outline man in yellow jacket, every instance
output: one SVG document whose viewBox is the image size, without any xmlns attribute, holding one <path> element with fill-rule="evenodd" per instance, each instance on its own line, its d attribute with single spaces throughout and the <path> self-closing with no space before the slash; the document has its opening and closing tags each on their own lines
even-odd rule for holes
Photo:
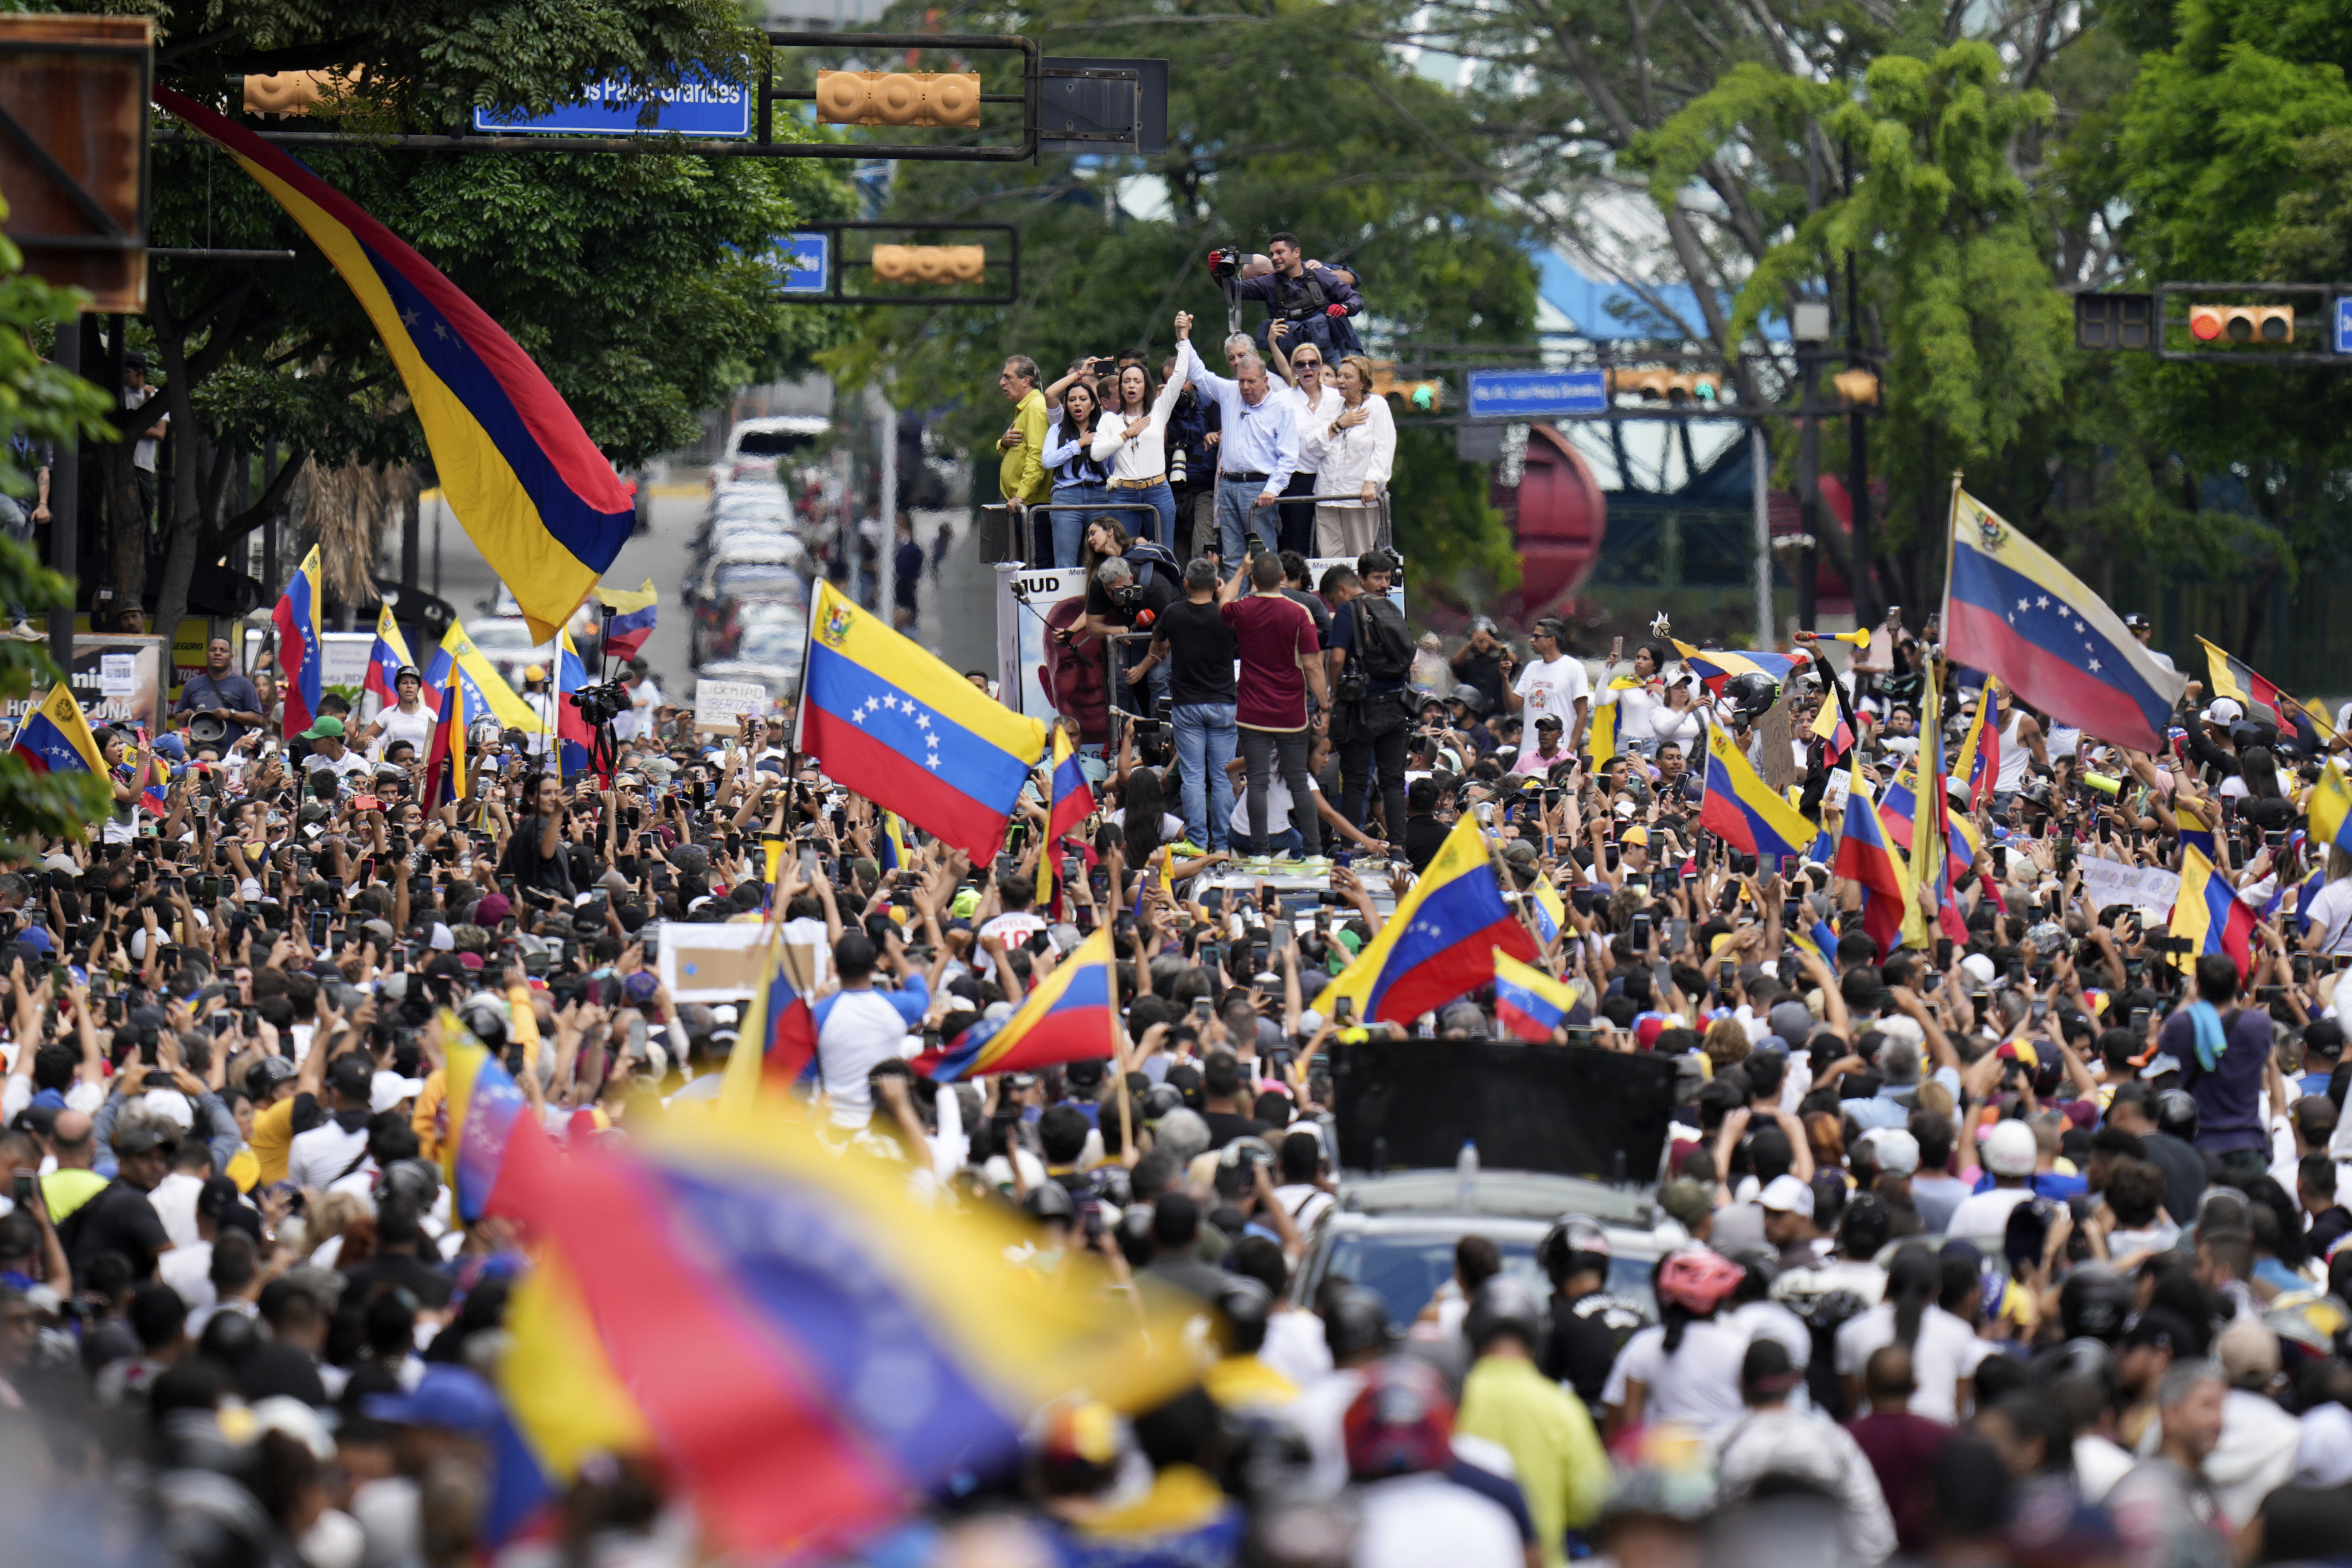
<svg viewBox="0 0 2352 1568">
<path fill-rule="evenodd" d="M 1042 462 L 1049 420 L 1045 402 L 1038 384 L 1040 373 L 1034 360 L 1017 354 L 1007 359 L 998 380 L 1001 392 L 1014 406 L 1013 417 L 998 442 L 1001 450 L 1000 495 L 1012 509 L 1016 538 L 1026 541 L 1026 525 L 1021 515 L 1024 507 L 1047 501 L 1052 492 L 1051 476 Z"/>
<path fill-rule="evenodd" d="M 1547 1568 L 1563 1568 L 1566 1531 L 1590 1525 L 1599 1514 L 1612 1478 L 1608 1458 L 1583 1403 L 1541 1375 L 1532 1359 L 1540 1334 L 1541 1309 L 1531 1292 L 1517 1281 L 1498 1276 L 1480 1287 L 1463 1322 L 1475 1360 L 1465 1382 L 1454 1431 L 1494 1442 L 1510 1452 Z"/>
</svg>

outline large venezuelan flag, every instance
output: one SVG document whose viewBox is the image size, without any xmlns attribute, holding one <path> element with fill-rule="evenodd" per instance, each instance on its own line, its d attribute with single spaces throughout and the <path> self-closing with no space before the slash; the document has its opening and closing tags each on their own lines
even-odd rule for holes
<svg viewBox="0 0 2352 1568">
<path fill-rule="evenodd" d="M 495 715 L 504 727 L 541 734 L 547 727 L 537 711 L 519 695 L 475 645 L 461 622 L 453 622 L 429 663 L 424 667 L 425 700 L 438 711 L 439 693 L 448 684 L 453 671 L 464 679 L 472 710 L 478 717 L 486 713 Z"/>
<path fill-rule="evenodd" d="M 440 1022 L 444 1046 L 448 1132 L 441 1145 L 441 1162 L 459 1220 L 470 1223 L 489 1211 L 498 1193 L 509 1149 L 516 1135 L 536 1136 L 540 1130 L 530 1121 L 525 1098 L 506 1068 L 464 1026 L 453 1012 L 444 1009 Z"/>
<path fill-rule="evenodd" d="M 1147 1287 L 1141 1313 L 1101 1291 L 1083 1260 L 1076 1279 L 1004 1266 L 1003 1252 L 1027 1237 L 1010 1217 L 929 1207 L 908 1194 L 903 1164 L 825 1151 L 804 1124 L 782 1108 L 744 1121 L 697 1119 L 654 1125 L 627 1147 L 602 1145 L 558 1161 L 538 1141 L 511 1150 L 505 1183 L 546 1258 L 518 1290 L 507 1320 L 516 1340 L 499 1374 L 502 1390 L 534 1454 L 567 1479 L 593 1451 L 656 1452 L 700 1529 L 725 1555 L 761 1561 L 804 1559 L 845 1550 L 954 1478 L 997 1474 L 1019 1458 L 1023 1424 L 1043 1404 L 1080 1390 L 1126 1411 L 1150 1407 L 1196 1377 L 1182 1330 L 1185 1310 Z"/>
<path fill-rule="evenodd" d="M 1756 855 L 1761 868 L 1778 871 L 1781 857 L 1802 857 L 1819 834 L 1816 827 L 1762 780 L 1719 725 L 1708 724 L 1700 826 L 1744 852 Z"/>
<path fill-rule="evenodd" d="M 2249 972 L 2252 957 L 2252 940 L 2257 919 L 2255 912 L 2236 895 L 2234 888 L 2203 854 L 2192 847 L 2184 850 L 2180 883 L 2168 928 L 2170 936 L 2189 940 L 2191 956 L 2224 953 L 2234 962 L 2242 983 Z"/>
<path fill-rule="evenodd" d="M 277 651 L 283 700 L 281 737 L 293 737 L 311 728 L 318 717 L 323 692 L 323 653 L 321 632 L 322 580 L 320 549 L 314 545 L 292 575 L 271 617 L 277 632 Z"/>
<path fill-rule="evenodd" d="M 1046 747 L 1044 723 L 1014 713 L 974 688 L 961 674 L 824 582 L 818 587 L 795 734 L 800 751 L 820 762 L 827 777 L 981 862 L 996 854 L 1018 796 Z"/>
<path fill-rule="evenodd" d="M 1425 870 L 1371 940 L 1326 991 L 1327 997 L 1353 998 L 1360 1021 L 1408 1021 L 1488 981 L 1494 974 L 1493 955 L 1497 949 L 1524 961 L 1538 956 L 1535 938 L 1506 902 L 1483 834 L 1473 814 L 1464 813 Z"/>
<path fill-rule="evenodd" d="M 1864 928 L 1877 946 L 1882 960 L 1901 942 L 1906 910 L 1912 895 L 1902 861 L 1890 851 L 1879 820 L 1864 790 L 1857 789 L 1850 792 L 1833 867 L 1834 875 L 1857 882 L 1862 887 Z"/>
<path fill-rule="evenodd" d="M 2118 745 L 2148 753 L 2163 750 L 2167 730 L 2187 678 L 2157 664 L 2107 605 L 2059 562 L 1956 486 L 1943 626 L 1947 657 L 1999 677 L 2020 698 L 2060 722 Z"/>
<path fill-rule="evenodd" d="M 1811 662 L 1811 654 L 1803 651 L 1789 653 L 1759 650 L 1701 650 L 1675 639 L 1674 644 L 1682 659 L 1710 692 L 1719 695 L 1727 681 L 1738 675 L 1753 673 L 1765 674 L 1777 683 L 1785 684 L 1792 672 Z"/>
<path fill-rule="evenodd" d="M 730 1113 L 748 1112 L 759 1098 L 762 1084 L 789 1089 L 814 1061 L 818 1041 L 811 1006 L 788 971 L 781 933 L 772 934 L 758 956 L 758 972 L 763 977 L 745 1010 L 736 1042 L 728 1059 L 718 1100 Z"/>
<path fill-rule="evenodd" d="M 363 690 L 376 694 L 384 706 L 394 706 L 398 701 L 396 679 L 399 669 L 414 665 L 407 645 L 388 602 L 381 605 Z"/>
<path fill-rule="evenodd" d="M 1574 992 L 1559 979 L 1543 971 L 1518 961 L 1498 949 L 1493 955 L 1497 1019 L 1517 1038 L 1537 1043 L 1549 1042 L 1555 1030 L 1561 1026 L 1577 999 Z"/>
<path fill-rule="evenodd" d="M 34 772 L 43 774 L 82 773 L 103 779 L 109 769 L 84 713 L 67 681 L 60 681 L 28 712 L 20 726 L 11 749 Z"/>
<path fill-rule="evenodd" d="M 326 254 L 371 319 L 401 376 L 427 442 L 443 492 L 484 557 L 512 591 L 536 638 L 550 639 L 589 594 L 633 531 L 634 506 L 625 486 L 545 376 L 503 329 L 427 261 L 354 204 L 283 152 L 184 94 L 158 86 L 155 102 L 227 150 Z"/>
<path fill-rule="evenodd" d="M 951 1082 L 1012 1071 L 1034 1071 L 1077 1061 L 1114 1059 L 1118 1053 L 1118 1016 L 1114 1002 L 1112 926 L 1105 923 L 1030 991 L 1020 1007 L 1000 1023 L 976 1022 L 954 1041 L 924 1052 L 913 1061 L 914 1069 L 940 1082 Z"/>
</svg>

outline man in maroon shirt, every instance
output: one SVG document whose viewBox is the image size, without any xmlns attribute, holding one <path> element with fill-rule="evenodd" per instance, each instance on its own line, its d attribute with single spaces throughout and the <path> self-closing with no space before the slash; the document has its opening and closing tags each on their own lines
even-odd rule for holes
<svg viewBox="0 0 2352 1568">
<path fill-rule="evenodd" d="M 1942 1423 L 1910 1413 L 1906 1406 L 1916 1386 L 1910 1354 L 1899 1346 L 1886 1345 L 1871 1354 L 1865 1364 L 1864 1380 L 1871 1413 L 1848 1423 L 1847 1428 L 1870 1462 L 1894 1521 L 1899 1550 L 1906 1556 L 1923 1552 L 1933 1532 L 1929 1490 L 1930 1468 L 1937 1452 L 1953 1437 L 1953 1429 Z"/>
<path fill-rule="evenodd" d="M 1328 712 L 1329 699 L 1318 634 L 1310 613 L 1285 594 L 1282 562 L 1274 551 L 1257 549 L 1221 591 L 1221 615 L 1235 637 L 1240 665 L 1235 717 L 1240 752 L 1246 768 L 1245 799 L 1250 826 L 1250 870 L 1267 871 L 1267 807 L 1270 784 L 1277 763 L 1291 797 L 1291 819 L 1298 835 L 1303 870 L 1323 870 L 1319 822 L 1307 780 L 1311 730 L 1306 699 L 1312 689 L 1319 715 Z M 1253 591 L 1241 597 L 1244 577 Z"/>
</svg>

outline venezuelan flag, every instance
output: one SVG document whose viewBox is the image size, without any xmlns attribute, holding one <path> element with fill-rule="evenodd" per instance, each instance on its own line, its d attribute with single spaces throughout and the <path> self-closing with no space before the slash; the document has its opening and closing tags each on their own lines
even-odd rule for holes
<svg viewBox="0 0 2352 1568">
<path fill-rule="evenodd" d="M 1858 727 L 1842 682 L 1825 665 L 1824 673 L 1829 675 L 1822 702 L 1817 710 L 1811 732 L 1824 743 L 1823 759 L 1825 767 L 1835 768 L 1849 755 L 1858 737 Z"/>
<path fill-rule="evenodd" d="M 1473 814 L 1464 813 L 1422 875 L 1326 995 L 1352 998 L 1361 1021 L 1408 1021 L 1490 980 L 1496 949 L 1526 961 L 1538 956 L 1534 936 L 1507 904 L 1483 834 Z"/>
<path fill-rule="evenodd" d="M 1496 948 L 1492 955 L 1497 1019 L 1517 1039 L 1538 1043 L 1549 1042 L 1577 1000 L 1573 991 L 1556 977 Z"/>
<path fill-rule="evenodd" d="M 2257 922 L 2254 911 L 2239 899 L 2230 883 L 2203 854 L 2192 848 L 2184 851 L 2180 883 L 2168 928 L 2170 936 L 2190 941 L 2190 956 L 2226 953 L 2234 962 L 2242 983 L 2249 972 L 2252 961 L 2252 938 Z M 2193 967 L 2186 957 L 2182 968 Z"/>
<path fill-rule="evenodd" d="M 803 753 L 820 761 L 827 777 L 981 862 L 996 854 L 1019 794 L 1046 747 L 1045 727 L 988 698 L 950 667 L 824 582 L 818 586 L 795 737 Z"/>
<path fill-rule="evenodd" d="M 458 1219 L 470 1223 L 488 1212 L 499 1190 L 509 1146 L 521 1127 L 526 1136 L 536 1134 L 523 1094 L 502 1063 L 464 1027 L 454 1012 L 445 1009 L 441 1015 L 449 1134 L 442 1142 L 441 1161 Z"/>
<path fill-rule="evenodd" d="M 1950 559 L 1943 625 L 1947 657 L 2000 677 L 2018 697 L 2060 722 L 2116 744 L 2152 754 L 2164 748 L 2166 731 L 2187 679 L 2158 664 L 2106 604 L 2055 559 L 1958 487 L 1954 489 Z"/>
<path fill-rule="evenodd" d="M 108 767 L 83 711 L 67 681 L 60 681 L 26 714 L 18 729 L 11 749 L 34 772 L 43 774 L 80 773 L 104 779 Z"/>
<path fill-rule="evenodd" d="M 437 694 L 436 724 L 429 739 L 421 801 L 427 810 L 463 799 L 467 793 L 466 768 L 469 721 L 475 710 L 463 677 L 454 672 L 445 687 Z"/>
<path fill-rule="evenodd" d="M 1998 683 L 1988 677 L 1980 690 L 1978 705 L 1950 770 L 1951 777 L 1968 780 L 1969 810 L 1982 810 L 1990 800 L 2000 768 L 2000 726 L 1988 722 L 1998 709 L 1995 698 Z"/>
<path fill-rule="evenodd" d="M 1769 651 L 1701 650 L 1674 639 L 1678 654 L 1711 693 L 1720 695 L 1724 685 L 1731 678 L 1744 674 L 1761 673 L 1784 685 L 1792 672 L 1811 662 L 1811 655 L 1802 650 L 1790 654 Z"/>
<path fill-rule="evenodd" d="M 878 864 L 883 871 L 910 869 L 911 862 L 903 823 L 895 813 L 885 811 L 881 813 L 881 831 L 877 841 Z"/>
<path fill-rule="evenodd" d="M 810 1004 L 789 972 L 781 932 L 772 933 L 758 958 L 758 972 L 763 977 L 745 1009 L 735 1046 L 729 1057 L 718 1099 L 723 1111 L 745 1113 L 758 1101 L 762 1083 L 788 1089 L 816 1059 L 817 1031 Z"/>
<path fill-rule="evenodd" d="M 544 733 L 547 727 L 536 710 L 513 689 L 474 643 L 460 622 L 453 622 L 430 662 L 423 670 L 425 701 L 439 711 L 439 693 L 446 687 L 453 673 L 463 680 L 474 715 L 495 714 L 502 727 L 532 734 Z"/>
<path fill-rule="evenodd" d="M 1115 1059 L 1118 1054 L 1118 1019 L 1114 992 L 1112 927 L 1102 925 L 1029 992 L 1020 1007 L 999 1024 L 977 1022 L 953 1041 L 926 1051 L 913 1061 L 914 1069 L 942 1083 L 1012 1071 L 1032 1071 L 1077 1061 Z"/>
<path fill-rule="evenodd" d="M 557 665 L 557 737 L 555 751 L 559 778 L 575 778 L 586 774 L 592 766 L 593 733 L 580 714 L 575 698 L 577 693 L 590 684 L 583 660 L 567 629 L 560 634 Z"/>
<path fill-rule="evenodd" d="M 1906 944 L 1923 947 L 1929 941 L 1924 915 L 1932 914 L 1955 941 L 1966 941 L 1965 924 L 1949 905 L 1949 862 L 1948 795 L 1941 760 L 1940 686 L 1931 662 L 1924 678 L 1918 750 L 1914 760 L 1917 778 L 1927 781 L 1927 787 L 1915 791 L 1914 830 L 1907 874 L 1919 897 L 1906 908 Z"/>
<path fill-rule="evenodd" d="M 1629 675 L 1619 675 L 1612 679 L 1603 689 L 1603 696 L 1593 707 L 1586 742 L 1588 754 L 1597 761 L 1609 759 L 1618 754 L 1619 694 L 1638 688 L 1642 683 Z"/>
<path fill-rule="evenodd" d="M 323 661 L 320 616 L 323 593 L 320 549 L 314 545 L 289 580 L 286 591 L 273 611 L 283 699 L 281 737 L 292 737 L 312 727 L 319 714 L 322 694 Z"/>
<path fill-rule="evenodd" d="M 1530 890 L 1530 894 L 1537 934 L 1544 948 L 1548 950 L 1569 924 L 1565 902 L 1547 873 L 1539 872 Z"/>
<path fill-rule="evenodd" d="M 1095 808 L 1096 800 L 1065 725 L 1054 727 L 1047 826 L 1039 857 L 1035 882 L 1037 901 L 1047 904 L 1055 895 L 1054 881 L 1058 847 L 1064 836 L 1076 831 Z"/>
<path fill-rule="evenodd" d="M 186 96 L 158 87 L 156 103 L 227 150 L 324 252 L 364 309 L 404 383 L 449 504 L 489 565 L 511 590 L 536 638 L 550 639 L 583 601 L 628 538 L 635 519 L 628 490 L 542 372 L 501 328 L 430 264 L 365 212 L 283 152 Z"/>
<path fill-rule="evenodd" d="M 1777 870 L 1781 857 L 1802 856 L 1819 830 L 1763 781 L 1719 726 L 1708 724 L 1700 826 L 1744 852 L 1758 856 L 1759 865 Z"/>
<path fill-rule="evenodd" d="M 2197 639 L 2206 653 L 2212 695 L 2231 697 L 2253 716 L 2266 718 L 2288 736 L 2306 727 L 2321 743 L 2334 741 L 2336 733 L 2320 710 L 2305 706 L 2238 658 L 2200 635 Z"/>
<path fill-rule="evenodd" d="M 167 817 L 169 813 L 169 803 L 166 792 L 159 784 L 151 783 L 142 787 L 136 807 L 158 818 Z"/>
<path fill-rule="evenodd" d="M 2330 758 L 2305 803 L 2310 842 L 2352 852 L 2352 786 L 2339 760 Z M 2213 853 L 2212 835 L 2208 832 L 2202 848 L 2209 862 Z M 2190 842 L 2189 832 L 2182 833 L 2183 843 Z"/>
<path fill-rule="evenodd" d="M 603 630 L 600 657 L 624 661 L 635 657 L 657 624 L 657 596 L 652 578 L 647 578 L 640 591 L 611 589 L 599 582 L 593 592 L 600 603 L 614 612 Z"/>
<path fill-rule="evenodd" d="M 363 689 L 378 695 L 384 707 L 397 704 L 396 674 L 402 668 L 413 664 L 405 641 L 388 603 L 381 604 Z"/>
<path fill-rule="evenodd" d="M 1890 851 L 1877 815 L 1864 791 L 1856 789 L 1848 795 L 1843 831 L 1832 869 L 1834 874 L 1861 884 L 1864 929 L 1877 946 L 1882 959 L 1891 954 L 1901 940 L 1906 911 L 1912 895 L 1901 859 Z"/>
<path fill-rule="evenodd" d="M 997 1473 L 1019 1458 L 1023 1425 L 1038 1407 L 1080 1389 L 1125 1411 L 1151 1407 L 1197 1377 L 1182 1331 L 1187 1311 L 1153 1291 L 1136 1306 L 1108 1298 L 1083 1260 L 1055 1280 L 1003 1260 L 1029 1233 L 1012 1217 L 928 1207 L 907 1191 L 907 1167 L 894 1161 L 828 1153 L 803 1123 L 781 1109 L 745 1121 L 672 1120 L 625 1146 L 600 1145 L 559 1161 L 535 1145 L 507 1174 L 525 1218 L 546 1246 L 546 1262 L 518 1289 L 507 1320 L 516 1340 L 499 1378 L 519 1427 L 551 1473 L 566 1479 L 597 1449 L 655 1453 L 719 1552 L 749 1560 L 829 1558 L 908 1511 L 953 1478 Z"/>
</svg>

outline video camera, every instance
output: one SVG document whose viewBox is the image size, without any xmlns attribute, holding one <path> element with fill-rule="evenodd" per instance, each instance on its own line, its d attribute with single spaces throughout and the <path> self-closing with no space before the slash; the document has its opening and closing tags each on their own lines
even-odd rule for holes
<svg viewBox="0 0 2352 1568">
<path fill-rule="evenodd" d="M 596 685 L 583 686 L 572 695 L 584 723 L 593 728 L 611 723 L 633 706 L 631 695 L 622 682 L 615 680 Z"/>
</svg>

